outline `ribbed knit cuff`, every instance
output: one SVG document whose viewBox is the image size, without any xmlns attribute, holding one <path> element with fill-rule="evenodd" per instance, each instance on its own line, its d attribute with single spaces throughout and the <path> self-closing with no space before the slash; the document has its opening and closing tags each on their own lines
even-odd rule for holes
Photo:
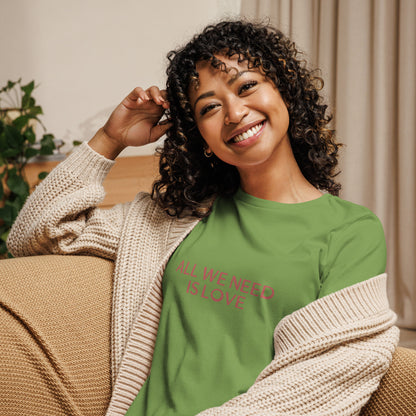
<svg viewBox="0 0 416 416">
<path fill-rule="evenodd" d="M 331 334 L 335 335 L 340 328 L 344 331 L 356 327 L 358 322 L 362 323 L 364 331 L 372 332 L 374 320 L 374 331 L 380 330 L 380 319 L 383 315 L 387 327 L 392 325 L 396 319 L 394 312 L 390 310 L 386 292 L 386 282 L 387 274 L 384 273 L 321 298 L 283 318 L 276 328 L 275 339 L 276 352 L 285 353 L 289 351 L 297 345 L 306 343 L 325 334 Z"/>
<path fill-rule="evenodd" d="M 112 167 L 115 163 L 115 161 L 108 159 L 96 152 L 84 141 L 80 146 L 71 153 L 65 160 L 61 162 L 60 167 L 75 174 L 79 178 L 83 181 L 88 182 L 97 182 L 102 183 Z"/>
</svg>

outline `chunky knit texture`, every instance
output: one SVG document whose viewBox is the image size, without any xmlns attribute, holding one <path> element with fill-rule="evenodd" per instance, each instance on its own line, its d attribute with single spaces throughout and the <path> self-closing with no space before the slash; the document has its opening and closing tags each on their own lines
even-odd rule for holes
<svg viewBox="0 0 416 416">
<path fill-rule="evenodd" d="M 34 192 L 22 210 L 9 236 L 9 249 L 17 256 L 51 253 L 62 254 L 89 254 L 115 260 L 112 320 L 112 368 L 113 392 L 107 415 L 124 415 L 149 374 L 162 304 L 161 282 L 168 259 L 179 244 L 198 222 L 195 218 L 174 219 L 168 216 L 146 194 L 140 193 L 132 203 L 121 204 L 109 210 L 95 209 L 104 197 L 102 182 L 113 163 L 83 144 L 75 153 L 62 162 Z M 398 342 L 398 329 L 394 327 L 395 315 L 389 308 L 385 291 L 386 273 L 320 299 L 295 312 L 281 321 L 275 331 L 275 358 L 263 371 L 249 390 L 220 407 L 204 411 L 199 415 L 356 415 L 375 389 L 389 366 L 393 352 Z"/>
</svg>

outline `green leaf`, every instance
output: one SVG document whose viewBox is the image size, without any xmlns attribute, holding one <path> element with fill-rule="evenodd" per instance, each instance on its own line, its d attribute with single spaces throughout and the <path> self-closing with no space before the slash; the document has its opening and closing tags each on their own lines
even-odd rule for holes
<svg viewBox="0 0 416 416">
<path fill-rule="evenodd" d="M 34 144 L 36 140 L 36 137 L 33 130 L 32 126 L 30 126 L 25 130 L 24 135 L 26 139 L 29 143 Z"/>
<path fill-rule="evenodd" d="M 50 172 L 42 171 L 44 172 L 40 172 L 38 175 L 38 179 L 41 180 L 45 179 L 49 173 Z"/>
<path fill-rule="evenodd" d="M 15 87 L 14 86 L 20 81 L 14 82 L 13 82 L 9 80 L 7 83 L 7 86 L 3 89 L 6 91 L 11 89 Z"/>
<path fill-rule="evenodd" d="M 34 81 L 32 81 L 27 84 L 23 86 L 21 86 L 21 90 L 25 93 L 22 97 L 22 102 L 21 104 L 22 108 L 26 109 L 30 109 L 31 107 L 35 106 L 35 100 L 31 95 L 35 87 Z"/>
<path fill-rule="evenodd" d="M 15 126 L 19 131 L 23 130 L 21 129 L 26 126 L 30 119 L 31 118 L 26 115 L 21 115 L 12 121 L 13 126 Z"/>
<path fill-rule="evenodd" d="M 15 85 L 21 81 L 21 78 L 19 78 L 19 80 L 15 82 L 13 82 L 9 80 L 6 86 L 3 87 L 0 91 L 0 93 L 9 91 L 9 90 L 13 89 Z"/>
<path fill-rule="evenodd" d="M 11 148 L 3 151 L 2 154 L 4 158 L 13 158 L 20 154 L 19 149 L 15 149 Z"/>
<path fill-rule="evenodd" d="M 6 241 L 10 232 L 10 230 L 7 226 L 7 228 L 5 227 L 1 227 L 3 228 L 0 232 L 1 235 L 0 238 L 4 240 L 5 241 Z M 2 230 L 5 229 L 5 231 Z"/>
<path fill-rule="evenodd" d="M 29 187 L 26 195 L 18 196 L 16 197 L 15 201 L 13 201 L 15 207 L 16 207 L 18 213 L 21 210 L 25 202 L 29 195 Z"/>
<path fill-rule="evenodd" d="M 5 225 L 10 227 L 13 223 L 16 217 L 17 217 L 18 211 L 15 207 L 7 205 L 1 208 L 0 209 L 0 217 L 3 221 Z"/>
<path fill-rule="evenodd" d="M 32 107 L 31 107 L 29 112 L 28 113 L 31 117 L 32 118 L 36 118 L 37 115 L 43 114 L 43 111 L 41 106 L 34 106 Z"/>
<path fill-rule="evenodd" d="M 28 195 L 27 193 L 27 195 L 19 196 L 17 195 L 15 199 L 9 199 L 5 201 L 5 207 L 8 206 L 12 208 L 13 212 L 16 212 L 16 216 L 22 207 Z"/>
<path fill-rule="evenodd" d="M 19 177 L 16 173 L 12 174 L 9 173 L 9 177 L 6 183 L 10 190 L 11 191 L 17 195 L 24 198 L 29 194 L 29 187 L 25 180 L 20 176 Z"/>
<path fill-rule="evenodd" d="M 34 90 L 35 86 L 34 80 L 32 80 L 32 81 L 25 85 L 26 86 L 21 86 L 21 90 L 26 94 L 24 95 L 31 95 L 32 91 Z"/>
<path fill-rule="evenodd" d="M 74 140 L 72 143 L 73 146 L 75 147 L 80 145 L 84 142 L 80 141 Z"/>
<path fill-rule="evenodd" d="M 0 179 L 0 201 L 3 198 L 4 194 L 4 189 L 3 184 L 1 178 Z"/>
<path fill-rule="evenodd" d="M 41 140 L 41 143 L 46 145 L 46 144 L 54 146 L 54 141 L 53 143 L 54 137 L 54 135 L 52 134 L 44 134 Z"/>
<path fill-rule="evenodd" d="M 43 155 L 49 155 L 53 154 L 53 150 L 55 149 L 55 145 L 53 140 L 54 136 L 51 134 L 44 134 L 41 140 L 41 145 L 40 154 Z"/>
<path fill-rule="evenodd" d="M 11 148 L 19 149 L 20 147 L 24 142 L 25 138 L 20 132 L 14 125 L 6 125 L 4 130 L 6 137 L 8 147 L 13 147 Z"/>
<path fill-rule="evenodd" d="M 22 108 L 24 109 L 28 109 L 35 106 L 35 99 L 32 97 L 28 95 L 24 95 L 22 98 Z"/>
<path fill-rule="evenodd" d="M 0 239 L 0 255 L 3 255 L 8 252 L 7 251 L 6 241 L 2 239 Z"/>
<path fill-rule="evenodd" d="M 24 154 L 26 159 L 29 159 L 33 157 L 38 155 L 41 152 L 37 149 L 33 148 L 26 148 Z"/>
<path fill-rule="evenodd" d="M 8 235 L 9 227 L 3 224 L 1 225 L 0 226 L 0 236 L 2 236 L 7 233 Z"/>
<path fill-rule="evenodd" d="M 0 132 L 0 152 L 1 152 L 5 149 L 7 149 L 7 143 L 5 131 L 4 130 L 1 134 Z"/>
</svg>

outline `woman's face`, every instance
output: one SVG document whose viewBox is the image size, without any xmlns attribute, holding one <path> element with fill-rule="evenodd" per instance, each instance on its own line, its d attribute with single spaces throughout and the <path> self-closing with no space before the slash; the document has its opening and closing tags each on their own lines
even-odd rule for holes
<svg viewBox="0 0 416 416">
<path fill-rule="evenodd" d="M 190 87 L 189 96 L 192 105 L 197 126 L 209 149 L 221 160 L 240 169 L 248 168 L 262 165 L 277 158 L 280 146 L 290 146 L 288 134 L 289 117 L 287 108 L 276 86 L 257 69 L 248 69 L 247 62 L 237 63 L 237 57 L 228 58 L 217 56 L 229 68 L 234 68 L 228 73 L 212 67 L 210 63 L 205 61 L 198 62 L 196 68 L 199 74 L 199 88 Z"/>
</svg>

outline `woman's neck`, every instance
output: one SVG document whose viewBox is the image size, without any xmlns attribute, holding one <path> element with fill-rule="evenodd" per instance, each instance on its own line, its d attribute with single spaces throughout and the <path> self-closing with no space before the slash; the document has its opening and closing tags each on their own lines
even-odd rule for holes
<svg viewBox="0 0 416 416">
<path fill-rule="evenodd" d="M 320 197 L 323 194 L 311 184 L 303 175 L 298 165 L 290 148 L 285 155 L 281 155 L 280 161 L 272 161 L 268 164 L 239 169 L 240 177 L 240 185 L 243 191 L 253 196 L 263 199 L 284 203 L 297 203 L 309 201 Z"/>
</svg>

